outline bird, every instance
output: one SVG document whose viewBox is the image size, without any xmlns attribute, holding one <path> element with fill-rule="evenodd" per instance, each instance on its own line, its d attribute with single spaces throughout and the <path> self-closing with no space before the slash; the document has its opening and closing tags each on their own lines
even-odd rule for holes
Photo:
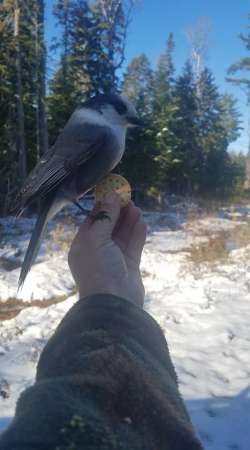
<svg viewBox="0 0 250 450">
<path fill-rule="evenodd" d="M 99 180 L 112 171 L 122 158 L 125 148 L 126 132 L 128 127 L 135 127 L 143 125 L 134 106 L 126 96 L 121 94 L 112 93 L 108 94 L 100 94 L 90 98 L 79 106 L 73 113 L 58 137 L 54 145 L 47 150 L 27 177 L 20 191 L 18 216 L 22 214 L 31 204 L 39 203 L 39 212 L 36 222 L 22 265 L 18 283 L 18 290 L 22 287 L 40 248 L 41 242 L 48 223 L 61 209 L 71 203 L 78 204 L 78 200 L 82 197 L 97 184 Z"/>
</svg>

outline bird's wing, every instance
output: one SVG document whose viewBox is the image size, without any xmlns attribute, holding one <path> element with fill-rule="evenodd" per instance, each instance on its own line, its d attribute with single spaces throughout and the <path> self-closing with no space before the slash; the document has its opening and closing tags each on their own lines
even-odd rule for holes
<svg viewBox="0 0 250 450">
<path fill-rule="evenodd" d="M 22 205 L 25 207 L 30 203 L 39 198 L 43 197 L 57 186 L 69 175 L 73 173 L 81 165 L 94 156 L 94 154 L 102 148 L 105 142 L 107 128 L 89 124 L 71 123 L 69 122 L 58 138 L 55 144 L 40 160 L 28 177 L 23 186 L 21 191 L 22 199 Z"/>
</svg>

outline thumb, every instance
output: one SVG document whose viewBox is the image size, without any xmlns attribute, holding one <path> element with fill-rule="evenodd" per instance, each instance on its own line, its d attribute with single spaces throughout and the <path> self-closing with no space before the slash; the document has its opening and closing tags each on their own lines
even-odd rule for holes
<svg viewBox="0 0 250 450">
<path fill-rule="evenodd" d="M 141 215 L 135 225 L 130 235 L 130 240 L 127 247 L 126 252 L 126 257 L 133 261 L 139 266 L 143 249 L 145 244 L 147 230 L 145 222 L 144 222 L 142 214 Z"/>
<path fill-rule="evenodd" d="M 98 202 L 89 217 L 90 222 L 89 223 L 91 231 L 95 234 L 97 239 L 105 240 L 110 239 L 114 228 L 116 224 L 120 214 L 120 196 L 116 193 L 110 193 L 103 198 L 101 202 Z"/>
</svg>

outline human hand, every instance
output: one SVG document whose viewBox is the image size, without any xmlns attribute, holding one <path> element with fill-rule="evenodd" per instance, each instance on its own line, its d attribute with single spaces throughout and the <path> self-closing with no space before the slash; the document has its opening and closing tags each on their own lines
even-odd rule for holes
<svg viewBox="0 0 250 450">
<path fill-rule="evenodd" d="M 69 254 L 69 266 L 73 276 L 79 289 L 80 298 L 100 293 L 112 294 L 126 299 L 131 301 L 139 306 L 143 306 L 144 300 L 144 289 L 139 268 L 142 251 L 145 243 L 146 235 L 146 226 L 144 222 L 141 210 L 135 206 L 131 201 L 127 207 L 120 210 L 120 203 L 118 194 L 113 193 L 106 196 L 102 202 L 97 204 L 92 215 L 88 216 L 81 226 L 71 246 Z M 99 211 L 105 211 L 108 217 L 101 220 L 93 220 L 94 215 Z"/>
</svg>

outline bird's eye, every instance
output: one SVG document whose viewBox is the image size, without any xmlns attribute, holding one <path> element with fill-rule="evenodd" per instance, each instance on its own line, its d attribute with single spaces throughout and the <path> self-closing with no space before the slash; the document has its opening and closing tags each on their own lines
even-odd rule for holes
<svg viewBox="0 0 250 450">
<path fill-rule="evenodd" d="M 121 115 L 125 115 L 127 111 L 127 108 L 125 104 L 120 100 L 116 100 L 116 103 L 115 101 L 114 106 L 117 112 Z"/>
</svg>

